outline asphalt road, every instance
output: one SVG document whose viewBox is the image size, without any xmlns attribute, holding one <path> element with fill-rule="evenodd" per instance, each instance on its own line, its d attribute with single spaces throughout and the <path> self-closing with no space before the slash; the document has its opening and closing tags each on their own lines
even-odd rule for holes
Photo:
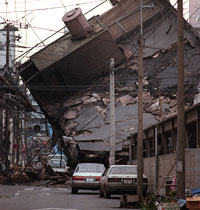
<svg viewBox="0 0 200 210">
<path fill-rule="evenodd" d="M 0 210 L 118 210 L 116 209 L 123 210 L 128 208 L 120 208 L 120 196 L 112 196 L 110 199 L 100 198 L 97 191 L 82 191 L 80 190 L 78 194 L 74 195 L 71 194 L 71 190 L 68 188 L 61 188 L 57 187 L 53 188 L 29 186 L 6 186 L 0 185 Z"/>
</svg>

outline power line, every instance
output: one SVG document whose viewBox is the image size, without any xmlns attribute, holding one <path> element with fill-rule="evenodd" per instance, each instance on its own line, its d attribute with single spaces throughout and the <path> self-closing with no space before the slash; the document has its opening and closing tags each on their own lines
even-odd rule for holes
<svg viewBox="0 0 200 210">
<path fill-rule="evenodd" d="M 19 13 L 24 12 L 39 11 L 49 10 L 56 9 L 63 9 L 63 5 L 62 7 L 56 7 L 42 8 L 35 9 L 25 10 L 15 11 L 11 11 L 3 12 L 5 11 L 0 11 L 0 13 L 13 13 L 17 12 Z M 81 5 L 91 4 L 92 3 L 102 2 L 105 0 L 98 0 L 94 1 L 88 2 L 78 4 L 68 5 L 64 5 L 64 7 L 71 7 Z"/>
<path fill-rule="evenodd" d="M 24 4 L 24 0 L 23 2 L 15 2 L 17 1 L 12 2 L 8 1 L 10 2 L 7 2 L 7 4 L 16 4 L 14 3 L 20 4 Z M 39 0 L 30 0 L 32 1 L 27 1 L 27 3 L 31 3 L 41 1 Z M 0 4 L 6 4 L 1 2 L 0 2 Z"/>
<path fill-rule="evenodd" d="M 17 20 L 18 21 L 15 21 L 7 19 L 5 22 L 5 23 L 10 22 L 8 23 L 13 23 L 14 24 L 20 28 L 25 27 L 27 27 L 27 24 L 24 23 L 24 24 Z M 34 26 L 30 24 L 28 25 L 31 27 L 37 29 L 44 30 L 52 32 L 56 32 L 57 30 L 50 29 L 39 27 Z M 63 34 L 65 33 L 63 32 L 59 32 Z M 1 15 L 0 17 L 3 18 Z"/>
<path fill-rule="evenodd" d="M 127 8 L 125 8 L 122 12 L 126 9 L 129 8 L 128 7 L 128 6 L 130 6 L 129 4 L 127 7 Z M 131 3 L 131 4 L 132 5 L 134 2 Z M 88 10 L 87 14 L 89 12 Z M 161 21 L 160 25 L 162 23 Z M 102 2 L 103 3 L 106 1 Z M 122 16 L 121 18 L 123 18 Z M 99 6 L 99 5 L 98 4 L 98 6 Z M 94 9 L 94 8 L 93 7 L 93 9 Z M 166 14 L 166 16 L 167 16 L 167 15 Z M 132 41 L 133 41 L 133 40 L 132 39 Z"/>
<path fill-rule="evenodd" d="M 88 11 L 87 13 L 91 11 L 92 10 Z M 123 12 L 126 8 L 122 11 Z M 103 3 L 106 1 L 102 2 Z M 99 6 L 98 4 L 97 6 Z M 129 4 L 128 6 L 130 6 Z M 95 6 L 95 8 L 96 8 L 96 7 Z M 94 8 L 93 7 L 93 9 L 94 9 Z M 47 28 L 47 30 L 48 30 L 48 29 Z"/>
<path fill-rule="evenodd" d="M 29 52 L 40 44 L 41 44 L 41 42 L 35 45 L 26 52 L 14 59 L 13 61 L 15 61 L 20 58 L 23 59 L 26 55 L 27 57 L 27 55 Z M 88 14 L 90 12 L 100 6 L 106 2 L 108 1 L 106 0 L 103 1 L 99 4 L 94 7 L 86 12 L 85 14 L 84 12 L 84 15 Z M 47 40 L 53 36 L 58 33 L 66 27 L 64 25 L 64 27 L 54 33 L 45 39 L 44 38 L 43 42 Z"/>
</svg>

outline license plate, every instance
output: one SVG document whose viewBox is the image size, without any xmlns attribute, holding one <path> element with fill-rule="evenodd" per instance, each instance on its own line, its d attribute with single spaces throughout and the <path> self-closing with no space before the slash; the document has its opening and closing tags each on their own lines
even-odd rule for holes
<svg viewBox="0 0 200 210">
<path fill-rule="evenodd" d="M 133 180 L 131 179 L 123 179 L 123 183 L 126 184 L 132 184 L 133 182 Z"/>
<path fill-rule="evenodd" d="M 87 182 L 91 182 L 95 181 L 94 178 L 87 177 L 86 180 Z"/>
</svg>

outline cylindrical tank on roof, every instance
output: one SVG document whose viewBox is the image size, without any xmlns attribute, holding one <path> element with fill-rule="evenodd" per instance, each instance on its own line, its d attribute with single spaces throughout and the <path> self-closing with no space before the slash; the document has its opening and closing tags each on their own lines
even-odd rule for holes
<svg viewBox="0 0 200 210">
<path fill-rule="evenodd" d="M 71 33 L 73 39 L 77 39 L 85 37 L 87 37 L 87 34 L 91 32 L 91 28 L 88 22 L 83 14 L 81 9 L 80 8 L 76 8 L 68 12 L 63 16 L 62 20 L 65 24 Z"/>
</svg>

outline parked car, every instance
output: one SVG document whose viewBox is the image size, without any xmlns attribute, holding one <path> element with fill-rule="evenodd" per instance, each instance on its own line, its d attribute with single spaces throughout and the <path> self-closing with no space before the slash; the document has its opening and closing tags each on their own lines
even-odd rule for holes
<svg viewBox="0 0 200 210">
<path fill-rule="evenodd" d="M 71 192 L 72 194 L 76 194 L 80 188 L 81 189 L 98 190 L 99 188 L 99 182 L 101 178 L 103 173 L 104 173 L 105 169 L 104 165 L 99 163 L 79 163 L 76 168 L 72 176 L 72 181 Z"/>
<path fill-rule="evenodd" d="M 52 168 L 54 172 L 61 173 L 67 173 L 69 171 L 70 167 L 68 165 L 67 156 L 63 154 L 62 155 L 60 154 L 51 154 L 49 155 L 48 156 L 48 166 L 49 164 Z"/>
<path fill-rule="evenodd" d="M 102 177 L 100 181 L 100 197 L 103 197 L 108 198 L 113 194 L 121 194 L 128 193 L 132 194 L 137 192 L 137 166 L 135 165 L 111 165 L 106 171 Z M 146 194 L 148 187 L 148 181 L 147 177 L 143 174 L 143 193 Z"/>
</svg>

